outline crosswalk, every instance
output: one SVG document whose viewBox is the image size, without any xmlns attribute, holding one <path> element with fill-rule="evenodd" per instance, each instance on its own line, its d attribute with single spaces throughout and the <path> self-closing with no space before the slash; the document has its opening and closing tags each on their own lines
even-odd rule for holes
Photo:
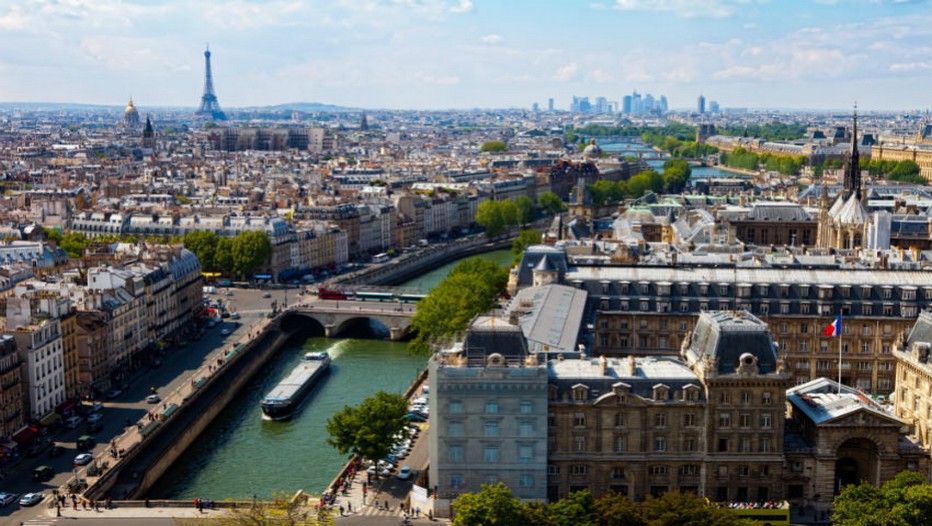
<svg viewBox="0 0 932 526">
<path fill-rule="evenodd" d="M 401 517 L 402 513 L 397 507 L 389 509 L 381 508 L 377 508 L 373 506 L 366 505 L 360 510 L 355 510 L 351 513 L 347 513 L 347 515 L 354 516 L 371 516 L 394 517 Z"/>
<path fill-rule="evenodd" d="M 59 523 L 63 519 L 66 517 L 38 517 L 36 518 L 27 520 L 20 523 L 24 526 L 51 526 Z"/>
</svg>

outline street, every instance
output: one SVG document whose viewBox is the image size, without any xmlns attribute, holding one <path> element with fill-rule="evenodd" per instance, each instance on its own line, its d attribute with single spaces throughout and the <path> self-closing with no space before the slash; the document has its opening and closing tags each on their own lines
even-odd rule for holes
<svg viewBox="0 0 932 526">
<path fill-rule="evenodd" d="M 135 424 L 161 405 L 147 403 L 145 399 L 154 387 L 156 393 L 171 393 L 190 380 L 191 374 L 215 360 L 214 351 L 220 352 L 226 342 L 233 341 L 245 335 L 248 327 L 261 320 L 270 310 L 273 300 L 279 304 L 297 301 L 299 288 L 275 290 L 233 289 L 232 297 L 225 294 L 228 289 L 219 289 L 217 294 L 207 296 L 211 301 L 220 300 L 242 316 L 237 320 L 226 318 L 214 328 L 207 329 L 201 341 L 191 340 L 186 348 L 172 347 L 167 351 L 159 368 L 142 368 L 133 373 L 129 387 L 115 399 L 103 401 L 103 429 L 93 434 L 98 444 L 90 451 L 99 462 L 106 461 L 112 465 L 115 461 L 107 452 L 110 442 L 123 434 L 127 420 Z M 0 491 L 22 495 L 28 492 L 42 492 L 49 494 L 73 478 L 74 460 L 79 451 L 76 446 L 77 437 L 87 434 L 86 424 L 82 423 L 75 429 L 60 428 L 52 437 L 56 444 L 65 448 L 65 453 L 56 458 L 50 458 L 46 450 L 34 458 L 25 458 L 5 473 L 0 483 Z M 0 525 L 15 525 L 37 518 L 45 509 L 47 500 L 33 507 L 21 508 L 17 501 L 0 509 Z M 51 480 L 43 483 L 32 481 L 32 470 L 41 465 L 51 466 L 56 474 Z M 229 335 L 222 335 L 223 328 L 229 330 Z M 262 298 L 267 292 L 272 297 Z"/>
</svg>

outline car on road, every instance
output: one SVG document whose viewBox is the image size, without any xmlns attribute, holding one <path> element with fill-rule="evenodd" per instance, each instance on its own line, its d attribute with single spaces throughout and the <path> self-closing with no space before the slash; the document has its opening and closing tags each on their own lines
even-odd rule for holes
<svg viewBox="0 0 932 526">
<path fill-rule="evenodd" d="M 56 472 L 51 467 L 46 465 L 42 465 L 35 468 L 33 472 L 32 480 L 38 482 L 44 482 L 49 480 L 53 478 Z"/>
<path fill-rule="evenodd" d="M 233 312 L 232 314 L 231 312 L 230 318 L 236 320 L 240 319 L 241 315 L 237 312 Z"/>
<path fill-rule="evenodd" d="M 381 468 L 378 472 L 378 476 L 385 477 L 389 477 L 391 474 L 391 468 Z M 376 473 L 376 466 L 370 466 L 366 472 L 374 476 Z"/>
<path fill-rule="evenodd" d="M 402 466 L 397 475 L 397 478 L 401 480 L 406 480 L 410 478 L 412 474 L 411 469 L 409 465 Z"/>
<path fill-rule="evenodd" d="M 151 394 L 146 397 L 146 402 L 152 404 L 159 403 L 161 400 L 158 394 Z"/>
<path fill-rule="evenodd" d="M 48 453 L 48 457 L 55 458 L 64 454 L 65 450 L 62 446 L 56 445 L 53 444 Z"/>
<path fill-rule="evenodd" d="M 234 296 L 234 291 L 232 290 L 227 290 L 225 294 L 227 297 L 231 297 Z"/>
<path fill-rule="evenodd" d="M 72 416 L 65 420 L 65 427 L 70 428 L 68 429 L 73 429 L 77 428 L 80 424 L 84 422 L 84 419 L 81 417 L 76 415 Z"/>
<path fill-rule="evenodd" d="M 0 506 L 5 506 L 15 501 L 18 496 L 12 493 L 0 492 Z"/>
<path fill-rule="evenodd" d="M 85 404 L 84 407 L 87 411 L 92 413 L 96 413 L 102 410 L 103 409 L 103 405 L 99 402 L 95 402 L 90 404 Z"/>
<path fill-rule="evenodd" d="M 121 390 L 117 388 L 114 388 L 109 391 L 106 394 L 107 399 L 114 399 L 118 397 L 122 394 L 122 390 Z"/>
<path fill-rule="evenodd" d="M 262 298 L 266 298 L 267 299 L 272 297 L 271 293 L 267 292 L 265 292 L 264 294 L 263 292 Z"/>
<path fill-rule="evenodd" d="M 36 505 L 44 499 L 44 494 L 40 492 L 36 493 L 28 493 L 22 496 L 19 501 L 20 506 L 28 507 Z"/>
<path fill-rule="evenodd" d="M 87 420 L 88 423 L 93 423 L 102 420 L 103 416 L 101 413 L 95 413 L 88 415 Z"/>
<path fill-rule="evenodd" d="M 221 335 L 224 336 L 230 335 L 231 333 L 230 329 L 226 328 L 223 328 L 220 332 Z"/>
<path fill-rule="evenodd" d="M 75 457 L 74 462 L 75 465 L 81 465 L 81 466 L 89 464 L 94 458 L 92 454 L 88 453 L 81 453 Z"/>
<path fill-rule="evenodd" d="M 96 440 L 93 436 L 87 435 L 82 435 L 77 439 L 76 443 L 76 447 L 81 450 L 89 450 L 93 448 L 96 444 Z"/>
</svg>

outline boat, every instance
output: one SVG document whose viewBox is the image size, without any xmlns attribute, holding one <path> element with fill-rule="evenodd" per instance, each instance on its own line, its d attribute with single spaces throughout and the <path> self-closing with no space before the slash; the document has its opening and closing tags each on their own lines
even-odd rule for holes
<svg viewBox="0 0 932 526">
<path fill-rule="evenodd" d="M 316 383 L 329 369 L 332 359 L 326 351 L 306 353 L 297 367 L 262 399 L 261 404 L 264 419 L 271 420 L 287 420 L 291 417 L 309 391 Z"/>
</svg>

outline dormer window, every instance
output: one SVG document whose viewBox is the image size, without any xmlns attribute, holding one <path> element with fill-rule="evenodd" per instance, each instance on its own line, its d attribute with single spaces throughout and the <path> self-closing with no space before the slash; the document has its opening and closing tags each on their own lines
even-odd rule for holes
<svg viewBox="0 0 932 526">
<path fill-rule="evenodd" d="M 652 392 L 652 396 L 653 400 L 658 401 L 664 401 L 668 399 L 670 389 L 669 386 L 662 384 L 658 384 L 653 387 Z"/>
<path fill-rule="evenodd" d="M 683 400 L 687 401 L 692 402 L 698 401 L 699 397 L 699 387 L 690 383 L 689 385 L 684 386 L 683 391 Z"/>
<path fill-rule="evenodd" d="M 583 402 L 588 399 L 588 395 L 589 387 L 582 384 L 578 384 L 573 386 L 572 390 L 573 396 L 573 400 L 577 402 Z"/>
</svg>

